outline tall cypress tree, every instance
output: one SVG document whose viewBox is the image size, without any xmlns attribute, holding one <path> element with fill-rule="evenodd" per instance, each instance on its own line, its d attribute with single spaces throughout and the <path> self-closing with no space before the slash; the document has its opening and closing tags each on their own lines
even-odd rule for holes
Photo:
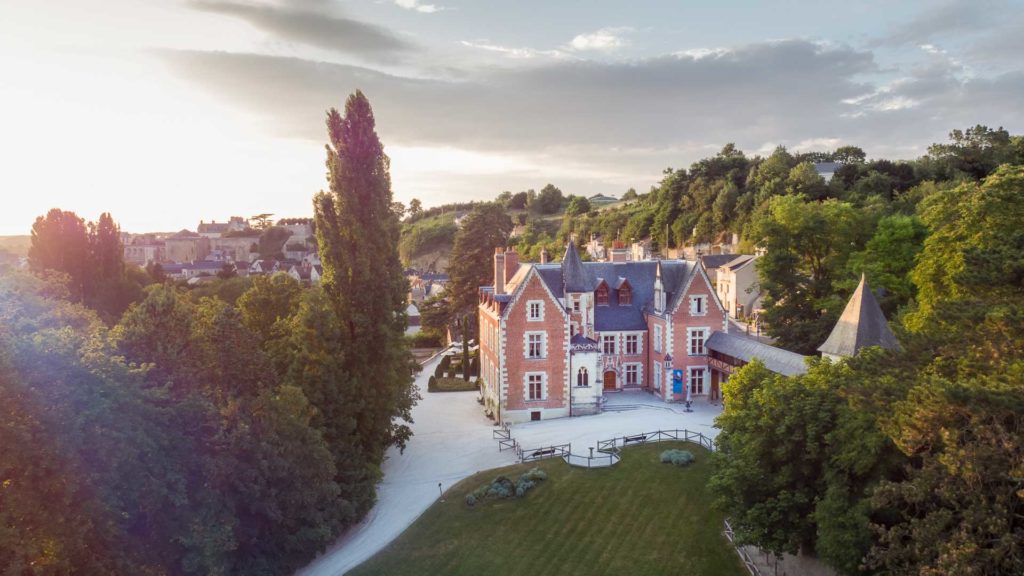
<svg viewBox="0 0 1024 576">
<path fill-rule="evenodd" d="M 335 109 L 329 110 L 326 121 L 330 142 L 326 147 L 329 191 L 317 194 L 314 200 L 316 234 L 324 271 L 322 284 L 340 324 L 343 344 L 342 362 L 347 381 L 339 383 L 339 400 L 357 398 L 358 404 L 355 432 L 371 481 L 376 478 L 386 447 L 395 444 L 403 446 L 411 434 L 407 425 L 397 422 L 396 417 L 411 421 L 411 408 L 417 398 L 411 382 L 412 361 L 403 339 L 407 321 L 404 310 L 408 287 L 403 275 L 398 252 L 399 220 L 393 211 L 388 159 L 377 135 L 371 106 L 363 94 L 358 91 L 347 99 L 344 117 Z M 356 507 L 365 511 L 372 502 L 361 502 Z"/>
</svg>

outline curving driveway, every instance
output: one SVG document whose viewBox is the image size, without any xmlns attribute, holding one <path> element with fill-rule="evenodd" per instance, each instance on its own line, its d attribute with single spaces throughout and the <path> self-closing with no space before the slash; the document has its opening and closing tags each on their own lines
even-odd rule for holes
<svg viewBox="0 0 1024 576">
<path fill-rule="evenodd" d="M 479 471 L 515 463 L 514 451 L 499 452 L 496 440 L 492 439 L 493 422 L 484 417 L 476 392 L 444 393 L 426 393 L 427 382 L 439 359 L 427 363 L 416 381 L 423 398 L 413 410 L 413 436 L 403 454 L 392 448 L 388 452 L 383 466 L 384 478 L 378 489 L 378 501 L 365 520 L 345 533 L 332 547 L 297 574 L 301 576 L 339 576 L 358 565 L 386 546 L 419 517 L 439 497 L 438 482 L 446 490 L 456 482 Z M 598 415 L 518 424 L 512 427 L 512 435 L 525 449 L 572 442 L 572 453 L 584 455 L 600 440 L 662 429 L 687 429 L 713 437 L 717 434 L 712 421 L 721 411 L 721 407 L 707 404 L 704 400 L 695 402 L 693 412 L 686 413 L 681 405 L 666 404 L 643 392 L 609 393 L 607 403 L 608 411 Z"/>
</svg>

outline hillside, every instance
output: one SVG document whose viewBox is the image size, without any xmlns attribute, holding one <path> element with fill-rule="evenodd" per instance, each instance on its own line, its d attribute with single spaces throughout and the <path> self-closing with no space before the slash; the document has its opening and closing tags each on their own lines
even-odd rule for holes
<svg viewBox="0 0 1024 576">
<path fill-rule="evenodd" d="M 541 243 L 549 243 L 565 236 L 579 219 L 587 216 L 595 218 L 627 209 L 635 210 L 635 203 L 619 201 L 591 206 L 583 197 L 566 196 L 555 186 L 548 184 L 539 193 L 532 190 L 516 193 L 505 192 L 490 201 L 503 206 L 514 224 L 524 226 L 519 229 L 521 236 L 512 240 L 528 249 L 536 245 L 538 250 Z M 430 208 L 409 216 L 403 221 L 399 249 L 403 264 L 422 270 L 445 271 L 457 231 L 456 219 L 467 214 L 476 206 L 485 202 L 471 202 L 450 204 Z M 574 218 L 566 218 L 566 213 L 574 214 Z"/>
<path fill-rule="evenodd" d="M 29 248 L 31 245 L 31 237 L 27 235 L 18 235 L 14 236 L 0 236 L 0 252 L 7 252 L 19 256 L 27 256 Z"/>
</svg>

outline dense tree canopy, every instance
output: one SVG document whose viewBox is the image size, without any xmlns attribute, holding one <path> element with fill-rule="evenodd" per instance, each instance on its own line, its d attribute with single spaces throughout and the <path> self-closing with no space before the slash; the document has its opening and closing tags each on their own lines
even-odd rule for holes
<svg viewBox="0 0 1024 576">
<path fill-rule="evenodd" d="M 486 204 L 478 207 L 466 217 L 457 235 L 452 252 L 449 274 L 451 281 L 447 290 L 453 319 L 459 320 L 462 316 L 473 313 L 478 302 L 479 286 L 493 284 L 493 257 L 495 248 L 505 246 L 512 226 L 510 218 L 498 204 Z"/>
<path fill-rule="evenodd" d="M 812 550 L 843 574 L 1024 574 L 1024 500 L 1020 497 L 1024 460 L 1024 290 L 1024 167 L 1004 165 L 980 182 L 966 181 L 955 187 L 941 187 L 922 197 L 919 218 L 899 215 L 883 218 L 864 250 L 850 257 L 850 268 L 862 269 L 900 297 L 896 328 L 901 340 L 901 350 L 868 349 L 843 362 L 815 361 L 805 376 L 786 378 L 772 374 L 753 362 L 724 384 L 726 408 L 719 420 L 719 468 L 714 480 L 720 495 L 718 504 L 732 516 L 740 539 L 777 551 Z M 889 262 L 871 255 L 889 255 Z"/>
</svg>

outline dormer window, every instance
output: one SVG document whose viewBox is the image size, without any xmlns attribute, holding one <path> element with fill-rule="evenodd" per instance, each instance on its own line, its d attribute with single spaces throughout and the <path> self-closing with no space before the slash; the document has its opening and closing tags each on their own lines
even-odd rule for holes
<svg viewBox="0 0 1024 576">
<path fill-rule="evenodd" d="M 631 305 L 631 290 L 628 284 L 621 287 L 618 294 L 618 300 L 620 305 Z"/>
<path fill-rule="evenodd" d="M 609 292 L 608 288 L 606 284 L 602 283 L 596 290 L 595 293 L 596 305 L 609 305 Z"/>
</svg>

